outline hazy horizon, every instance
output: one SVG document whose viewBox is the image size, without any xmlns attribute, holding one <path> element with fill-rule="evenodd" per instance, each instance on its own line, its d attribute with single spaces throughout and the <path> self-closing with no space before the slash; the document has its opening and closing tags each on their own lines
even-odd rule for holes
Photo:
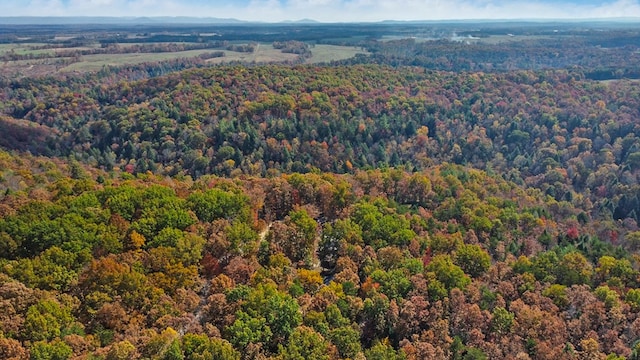
<svg viewBox="0 0 640 360">
<path fill-rule="evenodd" d="M 275 22 L 288 20 L 311 19 L 322 22 L 361 22 L 391 20 L 405 21 L 420 20 L 481 20 L 562 19 L 629 18 L 640 17 L 640 2 L 635 0 L 601 1 L 591 0 L 579 1 L 521 0 L 517 1 L 491 0 L 337 0 L 241 0 L 237 1 L 175 0 L 4 0 L 0 5 L 0 15 L 5 16 L 34 16 L 57 17 L 63 16 L 150 17 L 178 16 L 200 17 L 231 18 L 248 21 Z"/>
</svg>

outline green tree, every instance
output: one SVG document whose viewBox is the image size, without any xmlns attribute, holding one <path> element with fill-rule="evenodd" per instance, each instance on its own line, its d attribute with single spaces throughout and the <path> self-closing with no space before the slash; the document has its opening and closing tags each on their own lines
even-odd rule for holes
<svg viewBox="0 0 640 360">
<path fill-rule="evenodd" d="M 471 281 L 470 279 L 459 266 L 455 265 L 450 256 L 446 254 L 441 254 L 435 256 L 427 266 L 425 270 L 429 273 L 433 273 L 436 279 L 443 284 L 446 289 L 450 291 L 451 289 L 456 288 L 464 289 Z"/>
<path fill-rule="evenodd" d="M 467 347 L 465 354 L 462 356 L 462 360 L 487 360 L 488 358 L 486 354 L 480 349 L 471 347 Z"/>
<path fill-rule="evenodd" d="M 157 358 L 165 360 L 180 360 L 182 356 L 182 352 L 180 351 L 179 336 L 178 332 L 169 326 L 159 334 L 153 335 L 144 346 L 142 352 L 144 357 L 151 358 Z"/>
<path fill-rule="evenodd" d="M 162 357 L 163 360 L 184 360 L 184 357 L 181 346 L 181 343 L 179 339 L 174 339 L 164 353 Z"/>
<path fill-rule="evenodd" d="M 562 309 L 564 309 L 569 303 L 569 301 L 566 292 L 566 286 L 558 284 L 553 284 L 542 292 L 542 295 L 546 296 L 552 299 L 555 305 Z"/>
<path fill-rule="evenodd" d="M 289 295 L 279 291 L 273 283 L 260 283 L 246 295 L 246 300 L 242 307 L 236 314 L 236 321 L 226 329 L 230 340 L 237 348 L 243 348 L 252 343 L 265 343 L 273 350 L 277 349 L 277 344 L 286 342 L 292 332 L 302 322 L 302 316 L 297 302 Z"/>
<path fill-rule="evenodd" d="M 241 256 L 253 254 L 257 251 L 258 241 L 258 235 L 254 229 L 246 223 L 244 222 L 235 221 L 229 226 L 224 229 L 225 234 L 230 245 L 228 250 Z"/>
<path fill-rule="evenodd" d="M 619 305 L 619 295 L 613 290 L 608 287 L 609 286 L 604 285 L 599 287 L 595 289 L 594 293 L 599 300 L 603 301 L 608 310 Z"/>
<path fill-rule="evenodd" d="M 134 346 L 128 341 L 125 340 L 120 342 L 113 344 L 109 350 L 106 356 L 106 360 L 125 360 L 130 359 L 132 355 L 136 350 Z"/>
<path fill-rule="evenodd" d="M 77 279 L 77 270 L 91 258 L 91 254 L 89 250 L 85 249 L 75 252 L 64 250 L 56 246 L 53 246 L 31 260 L 27 258 L 18 260 L 7 272 L 13 277 L 32 287 L 48 290 L 67 290 L 70 285 Z"/>
<path fill-rule="evenodd" d="M 184 236 L 178 239 L 175 245 L 174 255 L 176 259 L 182 263 L 185 267 L 198 265 L 203 257 L 203 251 L 206 240 L 199 235 L 192 233 L 185 233 Z"/>
<path fill-rule="evenodd" d="M 279 344 L 279 354 L 277 359 L 282 360 L 329 360 L 330 356 L 328 350 L 328 344 L 323 337 L 311 328 L 304 326 L 300 326 L 294 330 L 285 346 Z"/>
<path fill-rule="evenodd" d="M 389 310 L 390 302 L 388 298 L 384 295 L 379 293 L 374 293 L 372 297 L 365 299 L 363 309 L 360 315 L 362 325 L 363 339 L 368 343 L 372 342 L 377 339 L 387 338 L 392 327 L 387 315 Z"/>
<path fill-rule="evenodd" d="M 344 358 L 354 358 L 357 354 L 361 352 L 360 332 L 351 326 L 345 326 L 336 328 L 329 331 L 328 337 L 337 348 L 341 357 Z"/>
<path fill-rule="evenodd" d="M 448 291 L 444 284 L 435 278 L 428 282 L 427 289 L 427 293 L 432 301 L 442 300 L 448 296 Z M 432 273 L 435 276 L 436 275 Z"/>
<path fill-rule="evenodd" d="M 176 204 L 167 205 L 154 208 L 148 208 L 143 210 L 142 214 L 138 220 L 132 223 L 131 228 L 143 235 L 147 239 L 154 239 L 164 228 L 173 228 L 183 230 L 189 226 L 194 224 L 196 220 L 191 212 L 186 209 L 176 200 Z"/>
<path fill-rule="evenodd" d="M 556 283 L 556 271 L 554 271 L 558 268 L 559 260 L 557 254 L 553 251 L 547 251 L 536 255 L 531 264 L 531 270 L 533 274 L 538 280 L 547 282 L 552 283 Z"/>
<path fill-rule="evenodd" d="M 631 307 L 636 311 L 640 309 L 640 289 L 629 289 L 625 297 L 625 301 L 630 304 Z"/>
<path fill-rule="evenodd" d="M 295 210 L 289 213 L 288 221 L 294 228 L 294 232 L 290 240 L 292 243 L 291 260 L 295 262 L 304 260 L 309 261 L 313 251 L 313 247 L 317 233 L 318 224 L 305 210 Z"/>
<path fill-rule="evenodd" d="M 99 194 L 100 197 L 105 205 L 112 213 L 117 214 L 128 221 L 132 221 L 136 212 L 137 203 L 139 202 L 137 193 L 137 189 L 129 185 L 124 185 L 117 187 L 109 187 Z"/>
<path fill-rule="evenodd" d="M 322 232 L 319 248 L 318 255 L 324 268 L 331 269 L 335 267 L 338 258 L 343 249 L 350 245 L 356 245 L 361 246 L 364 244 L 362 238 L 362 230 L 359 225 L 349 218 L 336 220 L 333 224 L 326 224 Z"/>
<path fill-rule="evenodd" d="M 243 311 L 238 311 L 236 314 L 236 319 L 226 330 L 230 342 L 238 349 L 245 349 L 249 344 L 266 343 L 271 341 L 273 334 L 264 317 L 253 317 Z"/>
<path fill-rule="evenodd" d="M 326 321 L 332 328 L 336 328 L 344 326 L 348 326 L 350 324 L 350 320 L 343 315 L 339 307 L 335 304 L 331 304 L 327 306 L 324 312 L 324 317 Z"/>
<path fill-rule="evenodd" d="M 365 350 L 365 356 L 367 360 L 403 360 L 407 358 L 402 351 L 398 352 L 389 345 L 387 341 L 383 341 L 376 344 L 369 349 Z"/>
<path fill-rule="evenodd" d="M 187 199 L 191 209 L 193 210 L 200 221 L 206 222 L 210 222 L 216 219 L 233 219 L 239 216 L 239 220 L 244 221 L 249 219 L 248 197 L 241 194 L 236 194 L 215 188 L 206 191 L 191 194 Z"/>
<path fill-rule="evenodd" d="M 39 341 L 34 343 L 33 344 L 30 349 L 30 360 L 66 360 L 70 358 L 73 352 L 70 346 L 60 340 L 56 340 L 52 342 Z"/>
<path fill-rule="evenodd" d="M 226 360 L 240 360 L 240 353 L 226 340 L 214 338 L 210 338 L 203 334 L 191 334 L 189 333 L 184 335 L 182 342 L 182 346 L 184 350 L 185 360 L 207 360 L 211 359 Z"/>
<path fill-rule="evenodd" d="M 51 299 L 43 299 L 28 308 L 24 324 L 25 338 L 32 341 L 47 340 L 51 340 L 57 337 L 61 336 L 62 331 L 71 324 L 74 319 L 70 308 L 62 305 L 56 301 Z"/>
<path fill-rule="evenodd" d="M 146 248 L 153 248 L 161 246 L 168 247 L 175 247 L 180 239 L 184 238 L 184 234 L 182 230 L 180 230 L 175 228 L 168 227 L 161 229 L 157 235 L 153 237 L 150 241 L 146 242 Z"/>
<path fill-rule="evenodd" d="M 568 286 L 579 284 L 590 284 L 592 273 L 592 267 L 591 265 L 584 255 L 578 252 L 571 252 L 564 255 L 559 263 L 558 262 L 556 273 L 558 283 Z"/>
<path fill-rule="evenodd" d="M 629 260 L 625 259 L 617 259 L 611 256 L 602 256 L 598 261 L 598 265 L 595 270 L 594 277 L 594 283 L 600 283 L 605 282 L 612 286 L 624 287 L 627 286 L 633 286 L 637 284 L 637 280 L 638 272 L 634 270 Z"/>
<path fill-rule="evenodd" d="M 514 320 L 514 314 L 502 307 L 496 307 L 494 310 L 492 315 L 491 326 L 492 331 L 500 335 L 504 335 L 509 333 L 513 324 Z"/>
<path fill-rule="evenodd" d="M 491 267 L 491 257 L 485 250 L 478 245 L 472 245 L 466 244 L 461 246 L 456 250 L 455 257 L 455 263 L 463 269 L 465 273 L 473 277 L 478 277 L 485 273 Z"/>
<path fill-rule="evenodd" d="M 243 307 L 250 315 L 263 317 L 266 321 L 266 325 L 270 328 L 276 341 L 285 341 L 291 333 L 302 321 L 302 316 L 297 302 L 289 295 L 279 291 L 273 283 L 267 284 L 258 284 L 254 290 L 250 293 L 244 306 Z"/>
<path fill-rule="evenodd" d="M 399 301 L 405 297 L 412 288 L 412 284 L 408 277 L 405 269 L 395 269 L 387 272 L 383 270 L 376 270 L 370 274 L 372 280 L 380 284 L 380 291 L 391 299 L 395 299 Z"/>
</svg>

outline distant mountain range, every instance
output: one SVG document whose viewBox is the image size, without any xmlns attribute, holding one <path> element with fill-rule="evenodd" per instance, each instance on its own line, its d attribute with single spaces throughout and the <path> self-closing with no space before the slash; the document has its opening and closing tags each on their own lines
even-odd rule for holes
<svg viewBox="0 0 640 360">
<path fill-rule="evenodd" d="M 0 25 L 148 25 L 171 24 L 200 24 L 204 25 L 215 24 L 266 24 L 270 22 L 261 22 L 241 20 L 233 18 L 195 17 L 182 16 L 172 17 L 168 16 L 158 17 L 106 17 L 88 16 L 50 17 L 15 16 L 15 17 L 0 16 Z M 639 22 L 640 18 L 594 18 L 592 19 L 502 19 L 438 20 L 414 20 L 410 21 L 398 20 L 388 20 L 377 22 L 384 24 L 405 24 L 428 23 L 517 23 L 523 22 L 544 23 L 551 22 L 574 23 L 606 22 L 625 23 L 632 23 Z M 277 23 L 284 24 L 323 24 L 315 20 L 306 18 L 298 20 L 286 20 Z"/>
<path fill-rule="evenodd" d="M 249 22 L 231 18 L 197 17 L 101 17 L 95 17 L 91 16 L 83 17 L 40 17 L 19 16 L 15 17 L 0 17 L 0 24 L 11 25 L 83 25 L 87 24 L 104 25 L 127 25 L 138 24 L 142 25 L 169 24 L 241 24 Z"/>
</svg>

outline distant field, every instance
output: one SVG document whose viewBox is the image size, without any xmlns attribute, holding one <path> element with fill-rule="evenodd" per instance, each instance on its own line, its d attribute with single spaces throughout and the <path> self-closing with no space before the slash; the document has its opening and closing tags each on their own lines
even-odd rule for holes
<svg viewBox="0 0 640 360">
<path fill-rule="evenodd" d="M 271 44 L 259 44 L 253 53 L 246 53 L 223 50 L 225 56 L 223 57 L 210 59 L 206 62 L 217 64 L 225 63 L 234 61 L 247 62 L 268 63 L 293 61 L 297 59 L 297 55 L 293 54 L 286 54 L 277 49 L 274 49 Z"/>
<path fill-rule="evenodd" d="M 31 47 L 43 45 L 39 43 L 28 43 L 26 44 L 0 44 L 0 56 L 12 51 L 20 55 L 31 54 L 47 54 L 52 56 L 51 58 L 13 61 L 4 62 L 0 64 L 0 70 L 7 74 L 35 75 L 56 72 L 84 72 L 101 70 L 104 66 L 112 66 L 133 65 L 148 62 L 156 62 L 184 58 L 193 58 L 205 53 L 222 51 L 226 56 L 207 60 L 210 64 L 219 64 L 233 62 L 277 63 L 297 61 L 297 55 L 293 54 L 283 53 L 278 49 L 274 49 L 270 43 L 259 44 L 253 53 L 247 53 L 213 49 L 201 49 L 178 52 L 152 53 L 107 54 L 85 55 L 81 57 L 80 61 L 67 65 L 60 65 L 61 58 L 53 58 L 56 52 L 63 51 L 84 50 L 93 48 L 99 45 L 70 48 L 60 48 L 37 50 L 32 50 Z M 346 59 L 354 57 L 357 53 L 367 53 L 358 47 L 329 45 L 317 45 L 311 48 L 313 57 L 307 59 L 306 63 L 320 63 Z M 124 48 L 135 44 L 119 44 Z"/>
<path fill-rule="evenodd" d="M 412 36 L 412 37 L 396 35 L 383 35 L 380 39 L 380 41 L 384 42 L 391 41 L 403 40 L 409 38 L 414 39 L 414 41 L 418 43 L 423 42 L 430 41 L 439 40 L 439 38 L 432 37 Z"/>
<path fill-rule="evenodd" d="M 283 53 L 279 50 L 272 47 L 271 44 L 260 44 L 254 53 L 244 53 L 225 51 L 225 57 L 211 59 L 207 62 L 216 63 L 223 63 L 232 61 L 251 62 L 277 62 L 296 61 L 297 55 L 293 54 Z M 307 59 L 306 63 L 319 63 L 328 62 L 336 60 L 342 60 L 354 57 L 357 53 L 367 53 L 358 47 L 327 45 L 317 45 L 311 48 L 312 57 Z"/>
<path fill-rule="evenodd" d="M 313 56 L 309 59 L 307 59 L 307 63 L 320 63 L 341 60 L 352 58 L 356 56 L 356 54 L 368 54 L 368 51 L 363 50 L 359 47 L 346 46 L 326 45 L 317 45 L 311 49 Z"/>
<path fill-rule="evenodd" d="M 609 85 L 620 82 L 629 82 L 635 84 L 640 84 L 640 79 L 611 79 L 609 80 L 601 80 L 597 81 L 605 85 Z"/>
<path fill-rule="evenodd" d="M 39 43 L 25 43 L 21 44 L 0 44 L 0 56 L 8 53 L 12 51 L 16 54 L 20 55 L 35 54 L 33 55 L 47 54 L 53 56 L 57 52 L 68 51 L 72 51 L 77 50 L 77 51 L 94 49 L 100 47 L 100 45 L 96 44 L 88 46 L 76 47 L 60 47 L 45 49 L 33 49 L 33 47 L 37 47 L 42 46 L 47 44 Z"/>
<path fill-rule="evenodd" d="M 1 56 L 12 51 L 17 54 L 21 55 L 25 55 L 29 53 L 37 54 L 44 53 L 53 53 L 53 49 L 37 50 L 33 50 L 29 48 L 36 46 L 40 46 L 45 45 L 40 43 L 30 43 L 28 44 L 0 44 L 0 56 Z"/>
<path fill-rule="evenodd" d="M 493 45 L 501 43 L 505 43 L 514 42 L 556 38 L 567 35 L 516 35 L 504 34 L 502 35 L 491 35 L 487 37 L 474 37 L 456 36 L 444 37 L 445 39 L 464 42 L 475 43 L 479 43 Z M 439 40 L 443 39 L 443 38 L 425 37 L 416 36 L 418 37 L 412 37 L 416 43 Z M 382 41 L 389 41 L 407 39 L 407 36 L 388 35 L 381 38 Z"/>
<path fill-rule="evenodd" d="M 61 69 L 60 72 L 79 71 L 94 71 L 102 69 L 103 66 L 110 66 L 133 65 L 148 62 L 155 62 L 183 58 L 188 58 L 195 57 L 204 53 L 210 52 L 213 50 L 189 50 L 191 51 L 159 53 L 142 53 L 120 54 L 106 54 L 88 55 L 82 56 L 81 61 L 72 64 Z"/>
<path fill-rule="evenodd" d="M 567 35 L 510 35 L 506 34 L 504 35 L 492 35 L 488 37 L 479 38 L 475 38 L 472 40 L 480 43 L 489 44 L 494 44 L 510 42 L 526 41 L 535 40 L 549 39 L 561 37 L 565 37 Z"/>
</svg>

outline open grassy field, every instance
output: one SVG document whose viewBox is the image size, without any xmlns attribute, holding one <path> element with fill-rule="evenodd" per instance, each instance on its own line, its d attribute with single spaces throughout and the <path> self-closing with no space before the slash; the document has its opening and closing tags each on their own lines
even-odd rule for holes
<svg viewBox="0 0 640 360">
<path fill-rule="evenodd" d="M 502 35 L 492 35 L 488 37 L 476 38 L 473 39 L 479 43 L 490 44 L 494 44 L 514 42 L 525 41 L 540 40 L 551 39 L 561 37 L 566 37 L 566 35 L 513 35 L 506 34 Z"/>
<path fill-rule="evenodd" d="M 599 80 L 598 82 L 608 86 L 614 84 L 621 82 L 628 82 L 634 84 L 640 84 L 640 79 L 612 79 L 608 80 Z"/>
<path fill-rule="evenodd" d="M 110 66 L 133 65 L 148 62 L 155 62 L 183 58 L 188 58 L 195 57 L 204 53 L 211 52 L 211 50 L 189 50 L 191 51 L 159 53 L 139 53 L 117 54 L 106 54 L 86 55 L 81 57 L 80 61 L 69 65 L 59 71 L 64 72 L 76 71 L 80 72 L 101 70 L 103 66 Z"/>
<path fill-rule="evenodd" d="M 224 63 L 233 61 L 248 62 L 279 62 L 296 61 L 297 55 L 293 54 L 283 53 L 279 50 L 272 47 L 271 44 L 259 44 L 254 53 L 241 53 L 229 51 L 225 51 L 225 57 L 219 58 L 209 59 L 208 62 L 215 63 Z M 357 53 L 368 53 L 358 47 L 329 45 L 317 45 L 311 48 L 312 57 L 305 61 L 310 64 L 327 62 L 346 59 L 354 57 Z"/>
<path fill-rule="evenodd" d="M 223 50 L 226 56 L 218 58 L 213 58 L 206 61 L 215 64 L 219 64 L 237 61 L 240 62 L 245 62 L 268 63 L 293 61 L 297 59 L 297 55 L 293 54 L 286 54 L 277 49 L 274 49 L 271 44 L 258 44 L 255 51 L 252 53 L 235 52 L 226 50 Z"/>
<path fill-rule="evenodd" d="M 80 62 L 74 63 L 60 70 L 63 72 L 68 71 L 93 71 L 101 69 L 105 65 L 110 66 L 129 65 L 147 62 L 152 62 L 183 58 L 195 57 L 202 54 L 220 50 L 205 49 L 203 50 L 193 50 L 180 52 L 162 53 L 105 54 L 83 56 Z M 206 61 L 213 64 L 219 64 L 233 62 L 245 62 L 270 63 L 294 61 L 297 59 L 297 55 L 293 54 L 283 53 L 279 50 L 272 47 L 271 44 L 259 44 L 253 53 L 236 52 L 225 50 L 221 50 L 225 53 L 224 57 L 210 59 Z M 307 59 L 307 63 L 319 63 L 345 59 L 353 57 L 359 53 L 366 53 L 359 48 L 346 46 L 322 45 L 317 45 L 311 49 L 313 56 L 309 59 Z"/>
<path fill-rule="evenodd" d="M 443 38 L 439 37 L 422 37 L 420 36 L 412 37 L 417 43 L 429 41 L 434 41 L 444 39 L 473 43 L 487 44 L 492 45 L 503 43 L 511 43 L 515 42 L 536 40 L 549 39 L 561 37 L 565 37 L 568 35 L 521 35 L 503 34 L 501 35 L 492 35 L 485 37 L 448 36 Z M 381 38 L 381 41 L 390 41 L 406 39 L 406 36 L 390 35 L 386 35 Z"/>
<path fill-rule="evenodd" d="M 356 56 L 356 54 L 367 54 L 369 53 L 359 47 L 347 46 L 325 45 L 317 45 L 311 49 L 312 53 L 312 58 L 307 59 L 306 63 L 320 63 L 341 60 L 348 59 Z"/>
<path fill-rule="evenodd" d="M 28 44 L 0 44 L 0 56 L 9 53 L 13 51 L 16 54 L 21 55 L 25 55 L 30 53 L 37 54 L 47 53 L 48 54 L 53 54 L 53 49 L 33 50 L 32 47 L 44 45 L 39 43 L 30 43 Z"/>
<path fill-rule="evenodd" d="M 8 61 L 4 61 L 0 62 L 0 75 L 8 77 L 37 76 L 49 75 L 57 72 L 64 66 L 64 61 L 68 61 L 71 59 L 65 58 L 46 58 L 44 59 Z"/>
<path fill-rule="evenodd" d="M 85 50 L 92 47 L 58 48 L 38 50 L 33 50 L 33 46 L 39 46 L 44 44 L 26 43 L 24 44 L 0 44 L 0 56 L 12 51 L 22 55 L 31 53 L 36 54 L 49 54 L 51 58 L 0 62 L 0 69 L 4 74 L 35 75 L 50 74 L 56 72 L 82 72 L 97 71 L 106 66 L 134 65 L 149 62 L 157 62 L 182 58 L 192 58 L 206 53 L 222 51 L 226 55 L 223 57 L 208 59 L 207 62 L 213 64 L 220 64 L 232 62 L 255 63 L 273 63 L 292 62 L 298 59 L 296 54 L 283 53 L 278 49 L 274 49 L 270 43 L 262 43 L 258 45 L 253 53 L 237 52 L 227 50 L 203 49 L 177 52 L 155 53 L 98 54 L 81 56 L 78 61 L 71 64 L 62 64 L 63 59 L 54 57 L 56 52 L 62 51 Z M 312 57 L 305 61 L 311 64 L 347 59 L 353 57 L 359 53 L 367 53 L 358 47 L 329 45 L 317 45 L 311 48 Z M 122 46 L 130 46 L 133 44 L 123 44 Z"/>
<path fill-rule="evenodd" d="M 21 43 L 19 44 L 0 44 L 0 56 L 4 55 L 8 53 L 12 52 L 18 55 L 26 55 L 30 54 L 37 55 L 45 54 L 53 57 L 57 52 L 91 50 L 100 47 L 100 44 L 95 44 L 87 46 L 77 47 L 54 47 L 46 49 L 33 49 L 41 46 L 48 45 L 43 43 Z"/>
<path fill-rule="evenodd" d="M 402 40 L 409 38 L 413 39 L 416 43 L 420 43 L 422 42 L 439 40 L 439 38 L 433 37 L 415 36 L 407 37 L 409 36 L 399 35 L 383 35 L 380 39 L 380 41 L 384 42 Z"/>
</svg>

